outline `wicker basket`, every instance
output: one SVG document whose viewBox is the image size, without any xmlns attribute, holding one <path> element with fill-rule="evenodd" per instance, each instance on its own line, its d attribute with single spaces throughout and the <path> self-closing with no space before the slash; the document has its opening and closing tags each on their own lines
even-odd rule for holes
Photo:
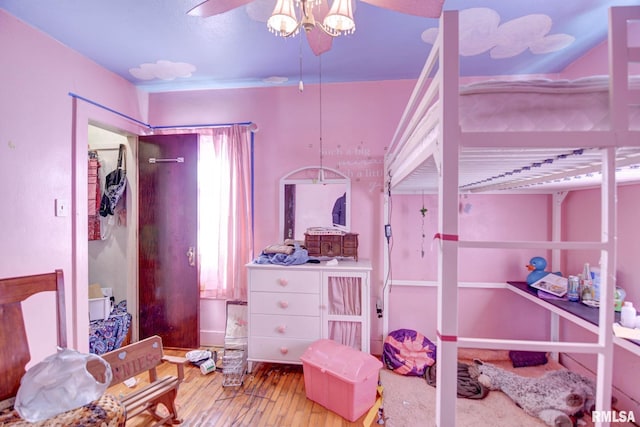
<svg viewBox="0 0 640 427">
<path fill-rule="evenodd" d="M 244 375 L 247 368 L 247 364 L 246 351 L 243 349 L 225 349 L 222 360 L 223 384 L 222 382 L 223 387 L 229 387 L 242 386 L 244 379 Z"/>
</svg>

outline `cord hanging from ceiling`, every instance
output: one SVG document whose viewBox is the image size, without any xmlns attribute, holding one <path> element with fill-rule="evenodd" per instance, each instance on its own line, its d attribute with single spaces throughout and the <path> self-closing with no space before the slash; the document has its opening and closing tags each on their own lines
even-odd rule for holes
<svg viewBox="0 0 640 427">
<path fill-rule="evenodd" d="M 303 80 L 302 59 L 302 36 L 300 36 L 299 39 L 299 84 L 298 88 L 300 92 L 303 92 L 304 88 Z"/>
<path fill-rule="evenodd" d="M 320 160 L 320 166 L 319 177 L 321 182 L 324 181 L 323 158 L 323 130 L 322 123 L 323 125 L 322 107 L 322 56 L 319 56 L 319 138 Z"/>
</svg>

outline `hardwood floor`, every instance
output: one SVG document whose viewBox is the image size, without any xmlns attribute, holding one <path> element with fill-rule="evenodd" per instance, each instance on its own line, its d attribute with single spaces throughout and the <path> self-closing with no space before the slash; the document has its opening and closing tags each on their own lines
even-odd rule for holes
<svg viewBox="0 0 640 427">
<path fill-rule="evenodd" d="M 306 398 L 302 366 L 262 363 L 254 364 L 253 373 L 244 375 L 243 385 L 236 387 L 223 387 L 223 376 L 221 368 L 207 375 L 202 374 L 199 368 L 191 364 L 186 368 L 184 381 L 180 386 L 177 402 L 179 416 L 183 421 L 181 427 L 220 427 L 224 426 L 269 427 L 306 426 L 332 427 L 362 426 L 366 414 L 352 423 L 312 401 Z M 148 382 L 146 376 L 139 376 L 138 383 L 133 389 L 121 384 L 107 390 L 116 396 L 134 391 Z M 126 427 L 141 427 L 150 425 L 154 422 L 151 416 L 143 414 L 127 421 Z M 166 363 L 160 367 L 159 376 L 175 374 L 175 367 Z M 184 351 L 165 349 L 165 354 L 184 356 Z"/>
</svg>

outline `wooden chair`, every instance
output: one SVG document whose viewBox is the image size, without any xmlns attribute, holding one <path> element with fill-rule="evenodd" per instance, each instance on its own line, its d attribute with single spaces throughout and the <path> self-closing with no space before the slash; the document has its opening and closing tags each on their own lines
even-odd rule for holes
<svg viewBox="0 0 640 427">
<path fill-rule="evenodd" d="M 3 368 L 3 374 L 0 378 L 0 401 L 14 398 L 20 385 L 20 381 L 25 372 L 25 366 L 30 360 L 30 354 L 23 317 L 21 302 L 34 294 L 45 291 L 56 291 L 57 318 L 58 332 L 57 337 L 58 347 L 67 347 L 63 272 L 57 269 L 54 273 L 13 278 L 0 280 L 0 308 L 1 312 L 0 339 L 0 364 Z"/>
<path fill-rule="evenodd" d="M 124 406 L 112 396 L 106 394 L 100 399 L 82 407 L 59 415 L 52 419 L 35 423 L 30 423 L 22 419 L 13 408 L 17 392 L 27 364 L 31 359 L 22 310 L 22 302 L 34 294 L 50 291 L 56 293 L 56 305 L 57 343 L 59 347 L 67 348 L 64 284 L 62 269 L 51 273 L 0 279 L 0 365 L 2 369 L 0 382 L 0 426 L 44 426 L 63 425 L 67 426 L 84 425 L 124 426 L 125 418 Z M 103 412 L 100 416 L 96 417 L 95 411 Z"/>
</svg>

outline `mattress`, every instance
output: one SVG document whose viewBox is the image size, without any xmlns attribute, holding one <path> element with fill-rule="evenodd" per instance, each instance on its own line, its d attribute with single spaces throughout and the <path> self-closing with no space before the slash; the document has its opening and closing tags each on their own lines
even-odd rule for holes
<svg viewBox="0 0 640 427">
<path fill-rule="evenodd" d="M 547 80 L 521 81 L 490 81 L 468 85 L 460 88 L 460 123 L 463 131 L 592 131 L 609 129 L 609 81 L 607 76 L 586 78 L 572 81 L 566 80 L 557 81 Z M 640 130 L 640 105 L 635 105 L 630 108 L 630 129 Z M 635 78 L 630 81 L 630 88 L 640 88 L 640 79 Z"/>
<path fill-rule="evenodd" d="M 460 88 L 459 105 L 460 125 L 462 132 L 604 131 L 609 129 L 609 99 L 608 76 L 568 81 L 537 80 L 533 81 L 490 81 L 471 84 Z M 600 148 L 555 147 L 551 148 L 522 148 L 514 140 L 514 147 L 486 148 L 461 146 L 459 183 L 461 192 L 510 190 L 521 192 L 549 192 L 572 188 L 595 186 L 600 182 L 599 170 L 602 156 Z M 433 157 L 423 154 L 438 146 L 437 101 L 421 119 L 410 141 L 411 147 L 403 152 L 397 147 L 387 157 L 424 158 L 401 183 L 394 183 L 392 170 L 392 186 L 396 191 L 437 193 L 438 169 Z M 617 156 L 620 171 L 618 183 L 640 180 L 640 147 L 618 148 Z M 630 130 L 640 130 L 640 103 L 629 107 Z M 628 85 L 633 89 L 640 89 L 640 78 L 633 78 Z"/>
</svg>

